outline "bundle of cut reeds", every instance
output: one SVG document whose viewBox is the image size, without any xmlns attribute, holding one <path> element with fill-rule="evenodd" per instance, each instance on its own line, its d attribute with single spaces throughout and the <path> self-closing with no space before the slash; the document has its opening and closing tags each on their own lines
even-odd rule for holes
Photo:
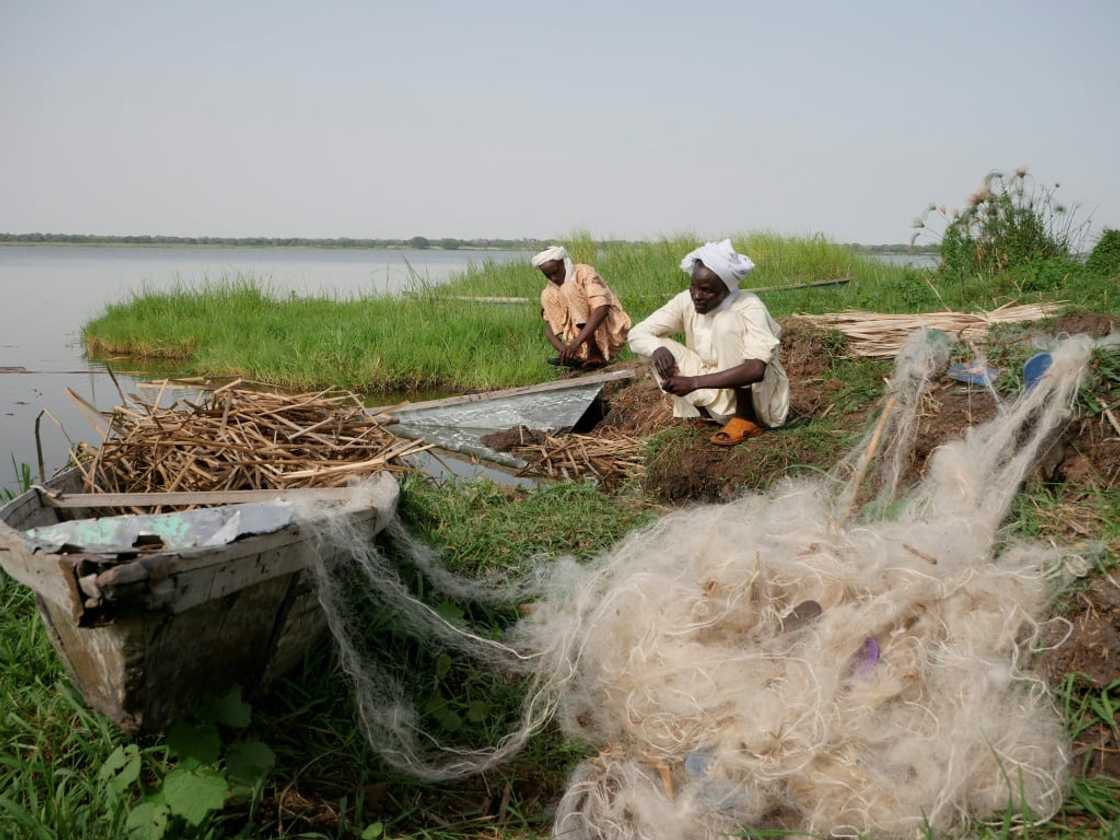
<svg viewBox="0 0 1120 840">
<path fill-rule="evenodd" d="M 96 450 L 74 453 L 88 492 L 99 493 L 281 489 L 338 486 L 353 478 L 384 470 L 404 470 L 403 456 L 426 448 L 422 443 L 399 439 L 387 431 L 378 418 L 365 411 L 359 399 L 350 392 L 331 390 L 288 395 L 249 389 L 238 380 L 220 388 L 202 392 L 198 400 L 178 399 L 170 407 L 161 407 L 164 387 L 152 402 L 122 393 L 122 403 L 110 414 L 103 442 Z"/>
<path fill-rule="evenodd" d="M 641 453 L 643 442 L 640 438 L 623 434 L 597 435 L 565 434 L 559 436 L 545 435 L 525 444 L 512 447 L 510 452 L 528 463 L 524 471 L 556 478 L 573 479 L 593 476 L 609 487 L 626 479 L 640 476 L 645 469 Z"/>
<path fill-rule="evenodd" d="M 824 330 L 835 329 L 849 337 L 849 350 L 853 355 L 868 357 L 890 357 L 895 355 L 912 332 L 923 327 L 941 330 L 966 340 L 983 341 L 991 324 L 1031 321 L 1053 316 L 1063 307 L 1060 303 L 1006 305 L 990 312 L 974 314 L 950 311 L 912 314 L 888 314 L 860 311 L 814 315 L 800 315 L 796 317 Z"/>
</svg>

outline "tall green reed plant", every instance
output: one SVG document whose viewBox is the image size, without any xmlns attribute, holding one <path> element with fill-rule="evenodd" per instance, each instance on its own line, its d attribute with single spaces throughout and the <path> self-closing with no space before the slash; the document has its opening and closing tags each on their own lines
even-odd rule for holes
<svg viewBox="0 0 1120 840">
<path fill-rule="evenodd" d="M 1079 248 L 1088 232 L 1089 220 L 1079 218 L 1078 207 L 1066 205 L 1058 197 L 1059 183 L 1048 184 L 1035 179 L 1024 166 L 1009 175 L 997 170 L 986 174 L 977 190 L 969 196 L 963 209 L 958 210 L 932 204 L 914 221 L 912 243 L 924 237 L 940 242 L 941 273 L 960 279 L 975 275 L 993 276 L 1037 261 L 1069 256 Z"/>
</svg>

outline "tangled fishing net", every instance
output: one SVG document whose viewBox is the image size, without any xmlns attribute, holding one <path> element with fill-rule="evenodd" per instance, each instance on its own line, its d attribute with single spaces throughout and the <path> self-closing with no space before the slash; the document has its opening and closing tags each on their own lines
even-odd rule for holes
<svg viewBox="0 0 1120 840">
<path fill-rule="evenodd" d="M 362 722 L 371 744 L 392 764 L 424 779 L 445 780 L 484 770 L 509 757 L 550 721 L 600 752 L 577 767 L 555 814 L 554 836 L 598 840 L 712 838 L 775 819 L 810 834 L 912 836 L 921 829 L 952 830 L 1008 813 L 1050 817 L 1064 800 L 1069 744 L 1045 683 L 1026 669 L 1040 642 L 1057 582 L 1077 558 L 1055 546 L 1012 538 L 1001 527 L 1016 491 L 1070 408 L 1093 343 L 1081 336 L 1056 346 L 1048 375 L 988 423 L 936 452 L 917 487 L 900 489 L 922 395 L 948 359 L 948 340 L 923 331 L 909 341 L 898 358 L 883 414 L 860 445 L 827 478 L 783 481 L 766 494 L 671 514 L 589 563 L 558 560 L 503 588 L 456 577 L 398 524 L 391 530 L 404 552 L 435 589 L 458 599 L 508 604 L 535 598 L 537 607 L 499 642 L 448 622 L 414 595 L 392 563 L 338 517 L 322 537 L 350 545 L 353 563 L 316 569 L 321 594 L 344 666 L 355 682 Z M 346 592 L 358 585 L 375 594 L 415 634 L 501 670 L 528 676 L 520 725 L 490 750 L 456 750 L 440 746 L 422 730 L 404 687 L 362 651 L 355 634 L 363 619 L 348 612 Z"/>
</svg>

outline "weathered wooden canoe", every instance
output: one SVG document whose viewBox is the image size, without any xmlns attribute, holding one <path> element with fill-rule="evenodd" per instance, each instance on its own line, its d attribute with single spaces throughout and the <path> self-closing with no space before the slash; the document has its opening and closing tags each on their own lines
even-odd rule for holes
<svg viewBox="0 0 1120 840">
<path fill-rule="evenodd" d="M 41 617 L 57 650 L 87 703 L 128 731 L 158 730 L 190 710 L 199 698 L 237 683 L 250 694 L 266 687 L 272 679 L 297 665 L 326 626 L 307 567 L 315 551 L 323 548 L 284 504 L 243 504 L 164 516 L 97 518 L 102 508 L 73 507 L 64 494 L 80 490 L 80 476 L 72 471 L 53 479 L 43 491 L 33 488 L 0 508 L 0 568 L 35 592 Z M 344 514 L 373 537 L 393 517 L 400 488 L 386 472 L 372 489 L 370 507 L 348 505 Z M 338 499 L 348 490 L 290 490 L 283 495 L 288 501 L 316 496 Z M 246 500 L 255 501 L 268 494 L 249 492 Z"/>
<path fill-rule="evenodd" d="M 397 424 L 393 430 L 398 436 L 422 440 L 447 450 L 485 459 L 516 469 L 525 468 L 527 462 L 508 453 L 496 451 L 482 442 L 482 438 L 492 433 L 522 426 L 534 430 L 556 433 L 569 430 L 576 426 L 586 414 L 606 384 L 631 379 L 640 374 L 636 368 L 624 368 L 532 385 L 373 409 L 388 423 Z"/>
</svg>

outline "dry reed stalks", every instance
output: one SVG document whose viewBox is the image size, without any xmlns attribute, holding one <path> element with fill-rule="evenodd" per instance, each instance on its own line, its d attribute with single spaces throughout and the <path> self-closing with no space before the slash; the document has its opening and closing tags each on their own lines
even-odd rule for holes
<svg viewBox="0 0 1120 840">
<path fill-rule="evenodd" d="M 568 434 L 560 436 L 538 434 L 532 441 L 512 447 L 510 452 L 529 464 L 522 472 L 546 475 L 554 478 L 573 479 L 593 476 L 606 485 L 614 485 L 628 479 L 638 477 L 644 472 L 644 462 L 641 455 L 642 438 L 623 434 L 596 435 Z"/>
<path fill-rule="evenodd" d="M 992 324 L 1031 321 L 1053 316 L 1063 307 L 1061 303 L 1014 305 L 1009 304 L 987 313 L 974 314 L 949 311 L 909 314 L 886 314 L 862 311 L 797 316 L 797 318 L 820 328 L 838 330 L 849 338 L 849 350 L 852 355 L 877 358 L 892 357 L 899 351 L 910 333 L 923 327 L 940 330 L 954 335 L 963 340 L 982 341 Z"/>
<path fill-rule="evenodd" d="M 84 487 L 90 493 L 117 493 L 307 488 L 336 486 L 381 470 L 402 471 L 408 468 L 401 458 L 426 448 L 422 443 L 400 439 L 388 432 L 377 417 L 367 412 L 355 394 L 331 389 L 291 395 L 248 389 L 238 380 L 212 391 L 203 391 L 197 401 L 181 398 L 168 407 L 160 407 L 166 381 L 153 402 L 122 394 L 123 404 L 112 410 L 104 442 L 96 450 L 82 445 L 73 457 L 84 477 Z"/>
</svg>

